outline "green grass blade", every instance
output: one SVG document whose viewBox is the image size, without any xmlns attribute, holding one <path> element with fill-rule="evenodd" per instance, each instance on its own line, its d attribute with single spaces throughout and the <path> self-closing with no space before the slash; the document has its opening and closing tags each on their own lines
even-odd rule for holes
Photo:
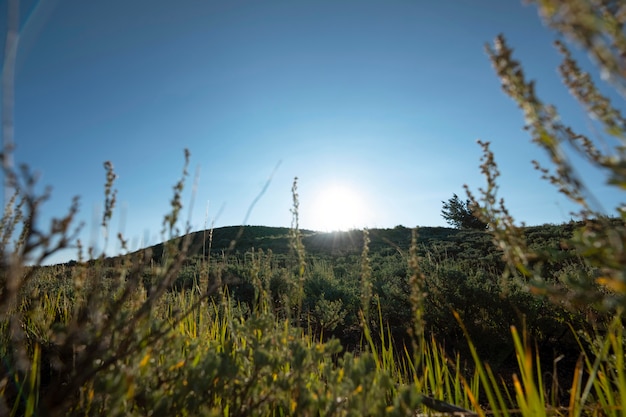
<svg viewBox="0 0 626 417">
<path fill-rule="evenodd" d="M 453 313 L 457 321 L 461 327 L 469 346 L 472 358 L 473 358 L 483 388 L 492 412 L 495 417 L 505 417 L 509 416 L 507 407 L 498 388 L 493 375 L 489 367 L 483 365 L 474 345 L 471 340 L 468 332 L 460 317 L 455 310 Z M 477 402 L 473 401 L 476 411 L 480 413 Z"/>
</svg>

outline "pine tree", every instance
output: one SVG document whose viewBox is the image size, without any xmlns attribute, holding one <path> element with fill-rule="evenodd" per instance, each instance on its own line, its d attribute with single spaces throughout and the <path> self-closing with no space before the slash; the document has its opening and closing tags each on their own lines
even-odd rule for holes
<svg viewBox="0 0 626 417">
<path fill-rule="evenodd" d="M 486 229 L 487 224 L 478 219 L 474 214 L 474 211 L 470 200 L 462 201 L 460 199 L 455 193 L 453 197 L 446 202 L 442 201 L 443 207 L 441 214 L 448 224 L 459 229 L 477 229 L 482 230 Z"/>
</svg>

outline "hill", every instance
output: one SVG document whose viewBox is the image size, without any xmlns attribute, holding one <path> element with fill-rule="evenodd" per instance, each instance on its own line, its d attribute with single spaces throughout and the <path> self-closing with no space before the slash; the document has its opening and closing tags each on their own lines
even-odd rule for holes
<svg viewBox="0 0 626 417">
<path fill-rule="evenodd" d="M 167 325 L 177 329 L 185 322 L 184 340 L 214 320 L 237 319 L 218 328 L 224 329 L 249 319 L 255 330 L 260 311 L 280 326 L 289 323 L 311 340 L 336 341 L 346 352 L 361 353 L 365 350 L 364 325 L 375 337 L 369 340 L 379 350 L 384 344 L 396 362 L 404 360 L 412 345 L 411 331 L 419 309 L 424 332 L 444 348 L 449 358 L 456 357 L 463 368 L 472 361 L 465 333 L 459 325 L 459 318 L 480 357 L 499 375 L 509 378 L 516 368 L 515 348 L 509 329 L 513 326 L 523 330 L 543 363 L 551 363 L 559 357 L 559 374 L 570 380 L 580 354 L 580 343 L 572 329 L 588 334 L 607 326 L 608 318 L 591 305 L 578 309 L 531 293 L 524 278 L 505 268 L 501 250 L 494 245 L 489 232 L 438 227 L 418 228 L 417 248 L 419 271 L 415 269 L 410 251 L 413 230 L 402 226 L 391 229 L 372 229 L 368 231 L 368 250 L 364 251 L 364 231 L 324 233 L 301 230 L 305 256 L 304 261 L 291 250 L 291 229 L 259 226 L 242 226 L 200 231 L 120 257 L 34 268 L 23 294 L 35 294 L 42 299 L 45 321 L 30 332 L 43 334 L 39 343 L 56 349 L 56 342 L 43 329 L 74 325 L 73 312 L 94 332 L 94 345 L 99 339 L 100 320 L 117 316 L 121 324 L 140 312 L 150 318 L 161 317 Z M 523 229 L 528 247 L 555 255 L 533 265 L 550 284 L 558 285 L 580 277 L 596 274 L 567 243 L 580 223 L 527 227 Z M 191 250 L 184 257 L 172 258 L 186 240 Z M 68 307 L 82 301 L 91 307 L 84 310 Z M 414 300 L 416 285 L 422 297 L 418 308 Z M 36 308 L 36 299 L 25 295 L 25 299 Z M 197 317 L 187 321 L 184 310 Z M 141 307 L 133 311 L 133 307 L 138 299 Z"/>
<path fill-rule="evenodd" d="M 189 258 L 200 257 L 204 254 L 219 255 L 224 254 L 239 255 L 256 250 L 271 251 L 275 254 L 288 255 L 292 250 L 290 240 L 291 229 L 283 227 L 253 226 L 229 226 L 214 229 L 193 232 L 175 239 L 179 247 L 185 240 L 189 245 Z M 420 256 L 433 256 L 463 262 L 479 263 L 499 270 L 504 267 L 499 249 L 493 244 L 491 235 L 487 231 L 458 229 L 443 227 L 418 227 L 416 232 Z M 360 255 L 363 249 L 363 230 L 320 232 L 309 230 L 300 230 L 306 255 L 323 258 Z M 368 229 L 369 239 L 369 253 L 373 255 L 385 256 L 397 253 L 405 253 L 409 250 L 413 229 L 402 226 L 397 226 L 391 229 Z M 583 223 L 577 222 L 571 222 L 559 225 L 528 226 L 523 229 L 530 248 L 543 248 L 561 250 L 563 241 L 571 238 L 574 230 Z M 149 252 L 153 262 L 160 262 L 163 252 L 164 244 L 160 243 L 135 252 L 131 255 L 137 255 Z M 115 262 L 120 257 L 112 257 L 105 262 Z"/>
</svg>

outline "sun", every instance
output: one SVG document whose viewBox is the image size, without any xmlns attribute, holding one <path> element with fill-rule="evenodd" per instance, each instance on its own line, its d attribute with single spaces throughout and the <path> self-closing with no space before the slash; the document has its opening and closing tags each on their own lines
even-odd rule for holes
<svg viewBox="0 0 626 417">
<path fill-rule="evenodd" d="M 352 229 L 359 229 L 367 226 L 368 216 L 368 206 L 361 195 L 354 187 L 338 184 L 332 184 L 320 189 L 314 198 L 310 213 L 310 218 L 312 225 L 315 230 L 330 232 L 335 231 L 344 231 Z"/>
</svg>

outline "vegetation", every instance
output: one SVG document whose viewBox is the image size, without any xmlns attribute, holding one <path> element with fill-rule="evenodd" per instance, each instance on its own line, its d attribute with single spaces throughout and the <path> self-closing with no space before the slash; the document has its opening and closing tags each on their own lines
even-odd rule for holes
<svg viewBox="0 0 626 417">
<path fill-rule="evenodd" d="M 554 380 L 544 382 L 551 407 L 568 405 L 568 388 L 578 369 L 581 349 L 589 350 L 588 364 L 593 368 L 594 330 L 610 326 L 610 316 L 591 307 L 576 312 L 529 294 L 519 282 L 502 280 L 502 254 L 485 231 L 421 228 L 419 236 L 405 228 L 327 234 L 268 227 L 222 228 L 182 236 L 151 248 L 115 258 L 98 258 L 47 267 L 21 267 L 18 275 L 4 275 L 3 298 L 17 286 L 12 307 L 4 315 L 2 331 L 3 397 L 6 414 L 175 414 L 266 415 L 280 411 L 287 415 L 408 415 L 424 406 L 447 410 L 451 403 L 470 410 L 489 405 L 484 393 L 493 382 L 476 367 L 471 356 L 488 358 L 490 372 L 512 381 L 519 350 L 533 352 L 542 363 L 563 355 Z M 532 247 L 558 251 L 582 223 L 524 228 L 524 235 Z M 569 249 L 544 269 L 555 279 L 586 267 L 574 250 Z M 501 330 L 513 324 L 524 330 L 525 341 L 514 339 Z M 64 229 L 43 233 L 48 241 L 63 241 Z M 26 217 L 13 212 L 4 224 L 17 225 L 12 219 Z M 33 241 L 29 231 L 21 229 L 22 242 Z M 503 399 L 507 407 L 517 407 L 515 398 Z M 12 250 L 11 255 L 29 257 L 29 252 Z M 301 260 L 295 250 L 310 247 Z M 112 185 L 107 182 L 108 195 L 116 196 Z M 462 342 L 465 333 L 472 344 Z M 106 203 L 114 207 L 113 196 Z M 570 331 L 570 326 L 586 336 Z M 102 221 L 108 227 L 108 215 Z"/>
<path fill-rule="evenodd" d="M 19 175 L 5 163 L 5 175 L 16 195 L 7 203 L 0 225 L 0 415 L 243 415 L 306 416 L 412 415 L 431 409 L 448 413 L 466 409 L 478 415 L 626 415 L 626 360 L 624 327 L 626 215 L 622 209 L 612 219 L 594 210 L 561 145 L 568 141 L 597 168 L 607 171 L 616 187 L 624 188 L 623 151 L 626 122 L 575 64 L 564 44 L 557 44 L 565 59 L 561 71 L 568 86 L 618 144 L 613 155 L 600 152 L 592 141 L 561 124 L 554 108 L 540 102 L 502 36 L 488 52 L 506 91 L 521 105 L 534 141 L 547 151 L 556 167 L 553 172 L 537 165 L 546 178 L 582 207 L 576 220 L 564 225 L 517 226 L 497 193 L 498 168 L 486 142 L 482 168 L 488 184 L 463 205 L 490 227 L 486 230 L 436 228 L 376 230 L 329 235 L 299 230 L 297 180 L 293 186 L 293 221 L 291 229 L 227 228 L 192 234 L 178 229 L 189 154 L 163 223 L 164 244 L 110 259 L 76 242 L 80 259 L 64 265 L 40 266 L 48 256 L 75 243 L 75 201 L 67 214 L 43 229 L 38 218 L 47 195 L 36 194 L 35 180 L 26 168 Z M 539 1 L 540 10 L 554 27 L 587 47 L 618 88 L 626 72 L 620 51 L 626 53 L 619 2 L 582 1 Z M 105 207 L 101 227 L 107 232 L 116 201 L 115 176 L 112 164 L 106 162 Z"/>
<path fill-rule="evenodd" d="M 446 202 L 442 202 L 443 206 L 441 214 L 448 224 L 456 228 L 465 229 L 472 229 L 483 230 L 487 228 L 487 224 L 479 219 L 475 213 L 477 206 L 473 206 L 469 199 L 464 202 L 454 193 L 453 197 Z"/>
</svg>

